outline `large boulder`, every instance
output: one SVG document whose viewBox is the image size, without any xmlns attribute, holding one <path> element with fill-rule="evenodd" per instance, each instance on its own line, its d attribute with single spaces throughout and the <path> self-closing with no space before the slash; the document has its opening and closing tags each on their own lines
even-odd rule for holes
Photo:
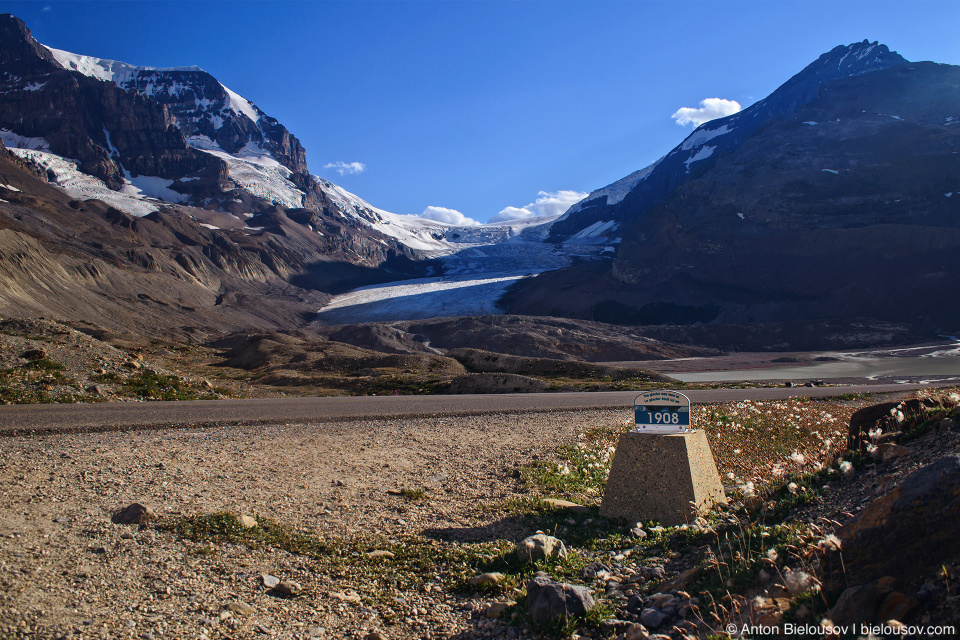
<svg viewBox="0 0 960 640">
<path fill-rule="evenodd" d="M 867 583 L 886 576 L 908 581 L 921 579 L 927 576 L 959 553 L 956 543 L 957 532 L 960 528 L 960 455 L 952 454 L 921 468 L 904 479 L 900 485 L 884 496 L 875 500 L 854 519 L 836 532 L 841 541 L 841 550 L 829 553 L 822 561 L 828 587 L 836 588 Z"/>
<path fill-rule="evenodd" d="M 556 582 L 548 577 L 537 576 L 527 584 L 527 608 L 530 621 L 536 624 L 548 624 L 562 618 L 567 619 L 584 615 L 596 606 L 591 590 L 586 587 Z"/>
</svg>

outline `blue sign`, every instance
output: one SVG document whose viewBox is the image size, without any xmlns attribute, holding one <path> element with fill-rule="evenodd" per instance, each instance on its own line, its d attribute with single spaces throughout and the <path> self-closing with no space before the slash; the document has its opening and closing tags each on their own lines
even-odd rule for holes
<svg viewBox="0 0 960 640">
<path fill-rule="evenodd" d="M 657 433 L 683 433 L 691 430 L 691 412 L 689 398 L 683 394 L 672 391 L 659 390 L 641 393 L 635 400 L 635 431 Z"/>
</svg>

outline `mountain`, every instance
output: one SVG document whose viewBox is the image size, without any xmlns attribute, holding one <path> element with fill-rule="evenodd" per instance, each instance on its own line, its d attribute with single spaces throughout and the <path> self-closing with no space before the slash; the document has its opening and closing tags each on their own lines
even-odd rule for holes
<svg viewBox="0 0 960 640">
<path fill-rule="evenodd" d="M 960 72 L 958 66 L 908 62 L 882 45 L 865 42 L 833 49 L 785 83 L 770 96 L 737 114 L 703 124 L 654 166 L 595 193 L 569 210 L 550 230 L 553 241 L 566 239 L 602 223 L 620 238 L 614 260 L 555 271 L 517 284 L 504 301 L 512 313 L 560 315 L 631 324 L 698 323 L 815 322 L 841 319 L 901 323 L 927 332 L 953 333 L 960 325 L 960 302 L 944 293 L 955 287 L 960 270 Z"/>
<path fill-rule="evenodd" d="M 170 313 L 171 306 L 113 314 L 110 288 L 125 277 L 129 282 L 115 295 L 141 301 L 147 307 L 187 285 L 195 323 L 215 328 L 224 314 L 227 327 L 283 323 L 282 313 L 259 307 L 260 296 L 272 290 L 302 301 L 304 308 L 281 305 L 290 322 L 302 322 L 332 294 L 366 284 L 429 274 L 434 269 L 433 255 L 450 251 L 455 228 L 382 211 L 334 184 L 309 173 L 302 144 L 283 125 L 197 67 L 145 68 L 53 49 L 36 42 L 22 21 L 9 14 L 0 16 L 0 140 L 9 151 L 0 154 L 0 173 L 9 189 L 0 188 L 0 226 L 18 235 L 8 242 L 23 264 L 35 259 L 48 271 L 74 260 L 93 262 L 105 258 L 112 266 L 111 283 L 87 282 L 86 286 L 111 304 L 72 310 L 63 301 L 77 295 L 77 283 L 52 276 L 50 287 L 35 287 L 38 276 L 6 268 L 0 295 L 0 313 L 21 315 L 28 310 L 112 326 L 143 321 L 155 328 L 183 324 L 182 313 Z M 178 285 L 138 282 L 143 268 L 162 271 Z M 129 248 L 129 233 L 142 235 Z"/>
<path fill-rule="evenodd" d="M 679 145 L 653 164 L 590 194 L 582 201 L 572 206 L 551 228 L 551 240 L 558 241 L 574 236 L 591 225 L 598 223 L 619 227 L 643 210 L 651 207 L 668 195 L 681 183 L 702 172 L 720 157 L 740 148 L 751 135 L 771 120 L 794 112 L 817 98 L 823 86 L 833 80 L 860 75 L 902 64 L 907 61 L 895 52 L 890 52 L 887 46 L 866 41 L 848 46 L 839 46 L 821 56 L 764 99 L 733 115 L 708 122 L 698 127 Z"/>
</svg>

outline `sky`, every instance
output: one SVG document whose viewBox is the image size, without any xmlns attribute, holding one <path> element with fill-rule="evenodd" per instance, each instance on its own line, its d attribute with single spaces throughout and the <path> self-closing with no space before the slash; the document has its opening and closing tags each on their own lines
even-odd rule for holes
<svg viewBox="0 0 960 640">
<path fill-rule="evenodd" d="M 271 1 L 111 2 L 43 1 L 0 2 L 0 10 L 22 18 L 40 43 L 75 53 L 157 67 L 198 65 L 287 127 L 304 145 L 310 170 L 385 210 L 460 223 L 559 213 L 582 196 L 650 164 L 679 143 L 704 118 L 730 114 L 762 98 L 823 53 L 840 44 L 877 39 L 910 60 L 960 64 L 960 3 L 952 1 L 756 0 L 747 1 L 461 0 L 403 1 Z"/>
</svg>

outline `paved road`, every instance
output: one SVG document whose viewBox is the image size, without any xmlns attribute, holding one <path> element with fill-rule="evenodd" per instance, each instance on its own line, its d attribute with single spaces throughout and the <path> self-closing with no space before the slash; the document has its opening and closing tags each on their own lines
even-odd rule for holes
<svg viewBox="0 0 960 640">
<path fill-rule="evenodd" d="M 493 395 L 371 396 L 323 398 L 280 398 L 239 400 L 0 406 L 0 436 L 32 434 L 165 428 L 187 428 L 228 424 L 272 424 L 290 422 L 322 423 L 352 420 L 449 415 L 471 415 L 631 407 L 637 391 Z M 851 393 L 903 391 L 934 385 L 890 384 L 840 387 L 691 390 L 685 393 L 696 403 L 721 402 L 747 399 L 760 400 L 782 399 L 792 396 L 823 397 Z"/>
</svg>

